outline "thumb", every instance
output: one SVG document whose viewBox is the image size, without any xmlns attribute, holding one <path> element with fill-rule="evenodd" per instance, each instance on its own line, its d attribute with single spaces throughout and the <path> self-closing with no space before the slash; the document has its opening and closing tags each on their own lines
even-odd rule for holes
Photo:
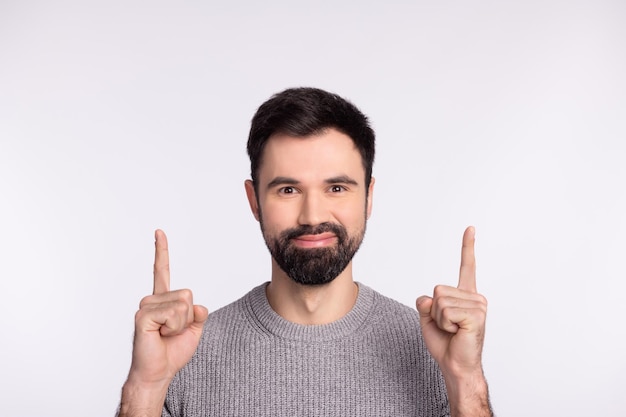
<svg viewBox="0 0 626 417">
<path fill-rule="evenodd" d="M 416 307 L 420 315 L 421 320 L 427 319 L 431 319 L 431 310 L 433 302 L 432 298 L 428 296 L 420 296 L 416 301 Z"/>
<path fill-rule="evenodd" d="M 202 330 L 205 321 L 207 320 L 209 313 L 207 308 L 203 306 L 199 305 L 193 305 L 194 318 L 194 322 L 189 326 L 197 330 Z"/>
</svg>

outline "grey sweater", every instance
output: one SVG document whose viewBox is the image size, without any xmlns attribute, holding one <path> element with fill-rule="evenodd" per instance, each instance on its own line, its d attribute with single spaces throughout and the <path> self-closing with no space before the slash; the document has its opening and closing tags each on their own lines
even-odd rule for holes
<svg viewBox="0 0 626 417">
<path fill-rule="evenodd" d="M 428 352 L 422 340 L 417 311 L 388 298 L 360 283 L 356 305 L 346 316 L 331 324 L 306 326 L 288 322 L 273 311 L 267 300 L 264 284 L 255 288 L 239 300 L 210 314 L 197 350 L 190 362 L 176 375 L 169 388 L 162 416 L 230 416 L 253 417 L 310 416 L 417 416 L 440 417 L 450 415 L 445 386 L 439 368 Z"/>
</svg>

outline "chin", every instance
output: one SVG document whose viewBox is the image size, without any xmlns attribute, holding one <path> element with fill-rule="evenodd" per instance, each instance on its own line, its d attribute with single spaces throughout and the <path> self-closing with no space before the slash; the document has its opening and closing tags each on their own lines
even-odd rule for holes
<svg viewBox="0 0 626 417">
<path fill-rule="evenodd" d="M 308 287 L 321 287 L 329 284 L 333 282 L 337 277 L 337 276 L 329 279 L 325 278 L 321 279 L 312 279 L 307 277 L 306 279 L 302 279 L 299 277 L 295 277 L 289 276 L 292 281 L 300 285 Z"/>
</svg>

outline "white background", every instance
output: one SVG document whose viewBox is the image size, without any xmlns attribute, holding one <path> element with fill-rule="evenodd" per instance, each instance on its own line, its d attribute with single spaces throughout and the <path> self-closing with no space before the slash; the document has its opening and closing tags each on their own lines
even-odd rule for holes
<svg viewBox="0 0 626 417">
<path fill-rule="evenodd" d="M 111 416 L 130 363 L 133 317 L 140 299 L 152 290 L 153 229 L 164 228 L 170 239 L 173 286 L 193 288 L 197 302 L 215 310 L 269 278 L 269 257 L 246 201 L 243 184 L 250 170 L 244 148 L 250 119 L 258 106 L 273 93 L 295 86 L 318 86 L 349 98 L 370 117 L 378 137 L 374 210 L 364 245 L 355 260 L 356 279 L 410 306 L 437 283 L 456 284 L 462 231 L 469 223 L 477 226 L 478 287 L 491 301 L 484 358 L 494 407 L 499 416 L 622 416 L 626 408 L 625 309 L 626 199 L 626 4 L 621 1 L 326 1 L 306 2 L 284 1 L 6 1 L 0 3 L 0 416 Z"/>
</svg>

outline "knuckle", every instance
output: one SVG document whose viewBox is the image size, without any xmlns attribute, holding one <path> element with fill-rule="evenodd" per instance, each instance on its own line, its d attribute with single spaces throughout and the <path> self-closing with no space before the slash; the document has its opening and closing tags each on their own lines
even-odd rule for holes
<svg viewBox="0 0 626 417">
<path fill-rule="evenodd" d="M 140 309 L 144 308 L 147 305 L 151 303 L 153 296 L 151 295 L 149 295 L 144 297 L 140 300 L 139 307 Z"/>
<path fill-rule="evenodd" d="M 169 272 L 170 270 L 170 266 L 169 262 L 164 262 L 166 263 L 155 263 L 153 267 L 153 271 L 156 273 L 157 272 Z"/>
<path fill-rule="evenodd" d="M 437 305 L 440 310 L 444 310 L 452 304 L 451 298 L 443 295 L 439 295 L 437 296 L 436 297 L 436 301 Z"/>
<path fill-rule="evenodd" d="M 445 292 L 445 286 L 441 285 L 436 285 L 433 290 L 433 295 L 438 298 L 442 297 Z"/>
<path fill-rule="evenodd" d="M 191 290 L 189 289 L 183 289 L 179 290 L 179 295 L 181 299 L 190 304 L 192 304 L 193 300 L 193 294 Z"/>
<path fill-rule="evenodd" d="M 485 309 L 486 309 L 488 305 L 488 301 L 486 297 L 481 294 L 478 294 L 479 298 L 479 302 L 483 305 L 484 305 Z"/>
<path fill-rule="evenodd" d="M 178 301 L 172 304 L 172 313 L 180 317 L 185 317 L 189 314 L 190 304 L 184 301 Z"/>
<path fill-rule="evenodd" d="M 146 315 L 146 310 L 142 308 L 135 313 L 135 324 L 137 328 L 142 322 L 143 324 L 144 320 L 144 319 Z"/>
<path fill-rule="evenodd" d="M 488 303 L 486 297 L 480 294 L 475 294 L 473 300 L 479 309 L 485 312 L 487 311 Z"/>
<path fill-rule="evenodd" d="M 449 306 L 441 305 L 440 306 L 439 310 L 441 318 L 442 319 L 448 320 L 449 316 L 450 318 L 450 313 L 451 309 Z"/>
</svg>

